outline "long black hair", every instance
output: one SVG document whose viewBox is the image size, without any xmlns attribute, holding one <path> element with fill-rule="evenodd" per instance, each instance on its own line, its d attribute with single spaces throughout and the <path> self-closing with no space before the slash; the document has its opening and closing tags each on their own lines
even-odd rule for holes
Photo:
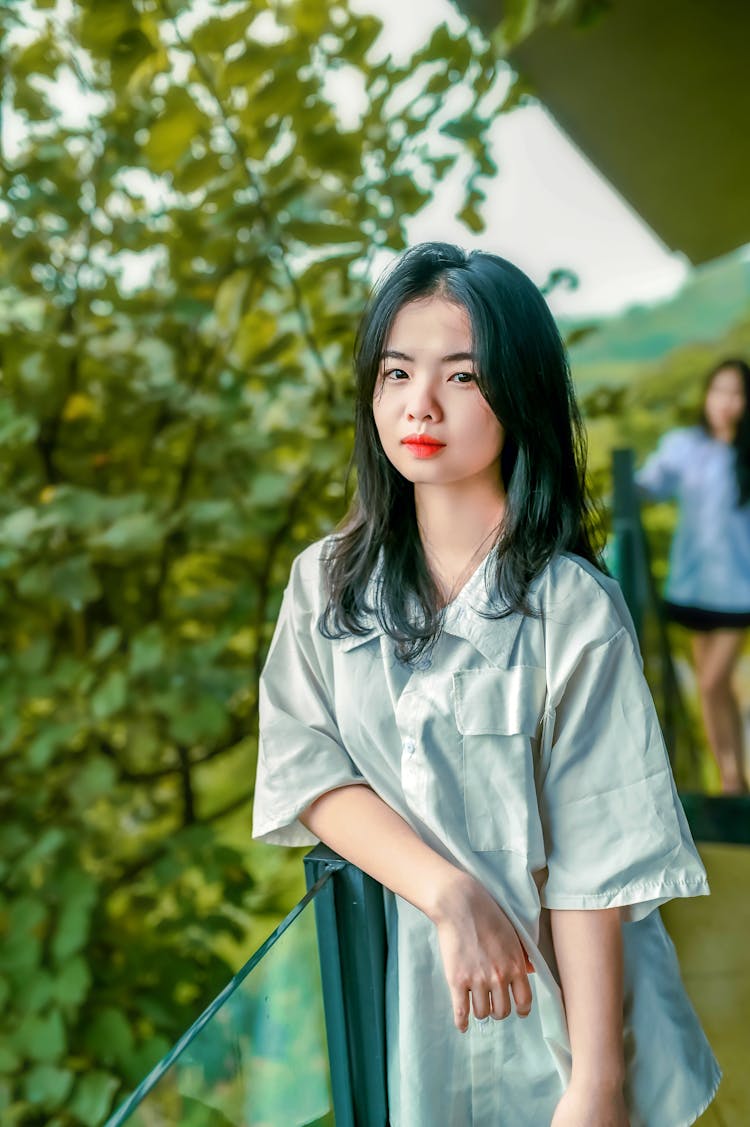
<svg viewBox="0 0 750 1127">
<path fill-rule="evenodd" d="M 417 526 L 413 484 L 400 474 L 384 454 L 373 416 L 373 399 L 390 330 L 398 311 L 409 301 L 438 295 L 466 309 L 471 323 L 478 387 L 506 432 L 499 466 L 506 493 L 504 516 L 494 547 L 494 597 L 501 599 L 497 619 L 514 611 L 533 613 L 527 598 L 529 585 L 557 551 L 572 551 L 603 568 L 593 541 L 593 508 L 585 481 L 586 443 L 564 347 L 553 318 L 540 291 L 517 266 L 498 256 L 442 243 L 423 243 L 405 252 L 376 285 L 361 322 L 355 346 L 356 404 L 353 462 L 357 472 L 357 489 L 349 510 L 333 538 L 327 566 L 328 602 L 318 626 L 328 638 L 366 632 L 365 614 L 374 612 L 383 630 L 395 640 L 399 659 L 411 663 L 436 641 L 441 625 L 440 593 L 428 569 Z M 382 547 L 383 565 L 375 607 L 366 606 L 364 594 Z M 419 613 L 414 621 L 414 599 Z"/>
<path fill-rule="evenodd" d="M 750 365 L 743 359 L 733 357 L 724 360 L 711 369 L 705 381 L 700 421 L 707 433 L 711 433 L 711 427 L 705 412 L 705 399 L 711 384 L 720 371 L 731 368 L 738 373 L 742 382 L 745 400 L 745 408 L 739 420 L 735 436 L 732 444 L 737 452 L 735 466 L 738 491 L 738 504 L 742 506 L 750 501 Z"/>
</svg>

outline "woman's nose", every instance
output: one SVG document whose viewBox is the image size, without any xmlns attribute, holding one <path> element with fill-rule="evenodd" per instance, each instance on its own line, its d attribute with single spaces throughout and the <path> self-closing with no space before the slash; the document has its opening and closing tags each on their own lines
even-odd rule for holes
<svg viewBox="0 0 750 1127">
<path fill-rule="evenodd" d="M 431 418 L 433 421 L 440 412 L 440 408 L 430 384 L 426 381 L 412 380 L 407 406 L 408 416 L 415 419 Z"/>
</svg>

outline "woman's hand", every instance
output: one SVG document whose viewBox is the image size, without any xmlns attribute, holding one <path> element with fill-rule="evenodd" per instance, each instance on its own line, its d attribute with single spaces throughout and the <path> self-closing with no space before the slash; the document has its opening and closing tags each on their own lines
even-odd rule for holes
<svg viewBox="0 0 750 1127">
<path fill-rule="evenodd" d="M 629 1119 L 621 1087 L 598 1090 L 591 1086 L 577 1086 L 572 1081 L 558 1104 L 549 1127 L 629 1127 Z"/>
<path fill-rule="evenodd" d="M 452 999 L 455 1025 L 462 1033 L 467 1030 L 471 1007 L 477 1018 L 491 1017 L 500 1021 L 511 1013 L 511 993 L 518 1016 L 527 1016 L 533 1002 L 527 975 L 534 969 L 514 928 L 503 911 L 482 885 L 468 874 L 462 873 L 442 890 L 431 916 L 436 926 L 444 969 Z"/>
</svg>

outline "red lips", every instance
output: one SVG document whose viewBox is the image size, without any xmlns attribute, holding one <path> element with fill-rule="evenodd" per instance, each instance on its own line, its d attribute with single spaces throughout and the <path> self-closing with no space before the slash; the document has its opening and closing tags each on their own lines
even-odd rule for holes
<svg viewBox="0 0 750 1127">
<path fill-rule="evenodd" d="M 439 441 L 426 434 L 418 434 L 414 433 L 407 436 L 401 440 L 402 444 L 435 447 L 441 447 L 446 444 Z"/>
</svg>

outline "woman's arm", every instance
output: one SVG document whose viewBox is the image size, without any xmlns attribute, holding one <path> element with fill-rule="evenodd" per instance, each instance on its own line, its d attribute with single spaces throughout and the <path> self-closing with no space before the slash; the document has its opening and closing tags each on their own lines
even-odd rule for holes
<svg viewBox="0 0 750 1127">
<path fill-rule="evenodd" d="M 468 1027 L 470 1003 L 477 1017 L 505 1018 L 510 1013 L 510 988 L 520 1015 L 528 1014 L 532 1000 L 527 974 L 531 968 L 517 933 L 497 903 L 477 880 L 430 848 L 408 824 L 367 785 L 352 784 L 325 792 L 299 815 L 301 822 L 328 846 L 423 912 L 436 924 L 445 972 L 453 1003 L 455 1025 L 464 1032 Z"/>
<path fill-rule="evenodd" d="M 572 1074 L 570 1084 L 556 1111 L 552 1126 L 601 1127 L 627 1127 L 627 1116 L 623 1095 L 624 1071 L 623 1038 L 623 963 L 620 908 L 592 910 L 550 910 L 550 920 L 564 1001 L 572 1053 Z"/>
</svg>

